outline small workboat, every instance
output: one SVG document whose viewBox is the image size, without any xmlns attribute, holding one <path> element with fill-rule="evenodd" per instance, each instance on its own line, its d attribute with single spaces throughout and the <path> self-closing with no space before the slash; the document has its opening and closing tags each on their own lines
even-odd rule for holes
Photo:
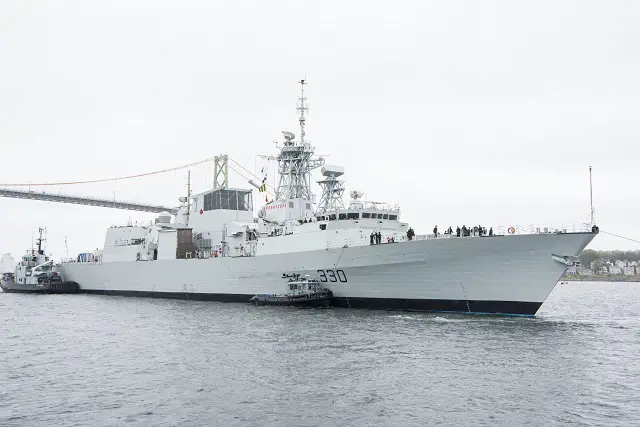
<svg viewBox="0 0 640 427">
<path fill-rule="evenodd" d="M 59 267 L 45 254 L 42 244 L 45 240 L 42 236 L 44 229 L 40 228 L 37 243 L 37 249 L 29 249 L 27 252 L 17 264 L 13 272 L 3 272 L 0 276 L 0 288 L 5 292 L 32 293 L 75 293 L 80 289 L 76 282 L 63 280 L 62 274 Z"/>
<path fill-rule="evenodd" d="M 302 277 L 298 274 L 288 275 L 284 274 L 282 278 L 286 279 L 286 292 L 283 294 L 261 294 L 253 296 L 250 300 L 250 304 L 259 305 L 294 306 L 305 307 L 325 307 L 329 306 L 333 295 L 331 290 L 322 287 L 321 282 L 314 278 L 308 275 Z"/>
</svg>

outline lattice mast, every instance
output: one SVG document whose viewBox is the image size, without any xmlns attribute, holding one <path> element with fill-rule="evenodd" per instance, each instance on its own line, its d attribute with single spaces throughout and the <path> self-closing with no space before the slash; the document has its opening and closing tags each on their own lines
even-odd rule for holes
<svg viewBox="0 0 640 427">
<path fill-rule="evenodd" d="M 305 135 L 306 115 L 308 112 L 308 107 L 304 93 L 304 85 L 307 84 L 304 79 L 299 81 L 301 88 L 301 95 L 298 99 L 297 110 L 299 112 L 300 140 L 295 142 L 295 134 L 287 131 L 282 131 L 285 140 L 277 158 L 278 164 L 279 180 L 276 192 L 276 200 L 283 201 L 294 199 L 301 199 L 313 201 L 314 196 L 311 190 L 311 170 L 318 168 L 324 164 L 324 159 L 313 158 L 315 148 L 305 140 Z"/>
<path fill-rule="evenodd" d="M 344 209 L 343 194 L 345 190 L 344 181 L 336 179 L 344 174 L 343 168 L 338 166 L 327 166 L 322 167 L 322 174 L 325 178 L 317 182 L 323 190 L 318 206 L 317 213 L 322 213 Z"/>
<path fill-rule="evenodd" d="M 308 112 L 308 107 L 305 103 L 306 99 L 304 96 L 304 86 L 306 83 L 305 79 L 299 81 L 301 88 L 301 95 L 299 98 L 299 102 L 297 106 L 297 110 L 298 110 L 300 114 L 299 121 L 301 134 L 300 135 L 300 140 L 301 144 L 304 144 L 305 130 L 304 131 L 306 119 L 304 114 Z"/>
</svg>

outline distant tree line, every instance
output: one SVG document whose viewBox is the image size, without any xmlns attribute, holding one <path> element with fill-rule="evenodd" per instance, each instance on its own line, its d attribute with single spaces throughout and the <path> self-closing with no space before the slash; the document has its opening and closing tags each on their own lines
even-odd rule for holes
<svg viewBox="0 0 640 427">
<path fill-rule="evenodd" d="M 583 266 L 589 267 L 592 261 L 599 261 L 603 263 L 608 261 L 613 262 L 617 260 L 628 261 L 640 261 L 640 251 L 621 251 L 617 250 L 611 251 L 598 251 L 589 249 L 583 251 L 579 258 Z"/>
</svg>

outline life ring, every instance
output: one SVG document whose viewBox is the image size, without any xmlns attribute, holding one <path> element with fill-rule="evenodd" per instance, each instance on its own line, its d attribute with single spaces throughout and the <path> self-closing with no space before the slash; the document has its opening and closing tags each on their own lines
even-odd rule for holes
<svg viewBox="0 0 640 427">
<path fill-rule="evenodd" d="M 508 229 L 508 233 L 511 234 L 515 234 L 516 231 L 514 227 L 509 227 Z"/>
</svg>

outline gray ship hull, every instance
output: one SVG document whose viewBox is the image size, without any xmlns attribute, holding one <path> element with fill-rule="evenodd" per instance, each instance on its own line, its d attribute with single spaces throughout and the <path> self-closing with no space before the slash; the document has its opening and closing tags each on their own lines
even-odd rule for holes
<svg viewBox="0 0 640 427">
<path fill-rule="evenodd" d="M 366 246 L 339 248 L 252 257 L 95 263 L 70 263 L 62 265 L 64 277 L 76 281 L 84 292 L 100 294 L 236 302 L 248 302 L 256 294 L 280 293 L 282 287 L 282 275 L 296 273 L 317 277 L 333 294 L 332 305 L 348 307 L 416 311 L 437 311 L 531 316 L 535 314 L 568 267 L 557 259 L 578 255 L 597 234 L 593 233 L 565 233 L 507 236 L 436 239 Z"/>
</svg>

